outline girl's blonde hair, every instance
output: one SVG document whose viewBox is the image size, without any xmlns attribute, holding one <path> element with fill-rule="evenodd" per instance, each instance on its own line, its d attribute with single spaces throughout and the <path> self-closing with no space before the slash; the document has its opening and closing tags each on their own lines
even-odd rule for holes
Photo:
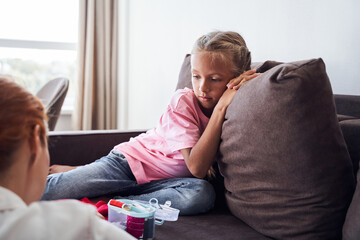
<svg viewBox="0 0 360 240">
<path fill-rule="evenodd" d="M 239 76 L 241 74 L 245 71 L 250 70 L 251 60 L 251 54 L 246 45 L 245 41 L 241 35 L 235 32 L 229 31 L 224 32 L 222 31 L 214 31 L 200 37 L 195 43 L 192 50 L 192 54 L 202 52 L 208 52 L 212 54 L 217 57 L 219 56 L 223 58 L 223 61 L 228 61 L 231 66 L 235 76 Z"/>
<path fill-rule="evenodd" d="M 47 117 L 42 103 L 38 98 L 27 91 L 11 80 L 0 76 L 0 172 L 5 171 L 11 166 L 13 162 L 12 155 L 19 147 L 22 142 L 29 139 L 34 133 L 34 127 L 39 124 L 40 127 L 40 133 L 41 141 L 45 147 L 46 139 L 46 125 Z"/>
</svg>

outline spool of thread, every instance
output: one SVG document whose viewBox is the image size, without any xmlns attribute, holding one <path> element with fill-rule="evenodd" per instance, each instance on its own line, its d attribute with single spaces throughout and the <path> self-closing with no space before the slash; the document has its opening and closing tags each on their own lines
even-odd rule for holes
<svg viewBox="0 0 360 240">
<path fill-rule="evenodd" d="M 130 205 L 114 199 L 111 199 L 110 201 L 110 205 L 117 207 L 122 208 L 126 210 L 130 210 L 131 208 L 131 206 Z"/>
</svg>

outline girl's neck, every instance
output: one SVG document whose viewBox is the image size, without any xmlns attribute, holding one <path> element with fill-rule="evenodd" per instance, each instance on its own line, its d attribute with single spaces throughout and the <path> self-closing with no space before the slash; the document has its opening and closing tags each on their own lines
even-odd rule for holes
<svg viewBox="0 0 360 240">
<path fill-rule="evenodd" d="M 207 109 L 203 108 L 199 103 L 199 106 L 202 112 L 206 117 L 210 118 L 213 112 L 213 109 Z"/>
</svg>

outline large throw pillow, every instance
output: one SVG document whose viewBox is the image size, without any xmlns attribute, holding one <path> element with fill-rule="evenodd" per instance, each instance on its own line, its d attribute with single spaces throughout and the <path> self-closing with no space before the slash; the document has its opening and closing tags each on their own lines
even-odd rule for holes
<svg viewBox="0 0 360 240">
<path fill-rule="evenodd" d="M 341 239 L 341 232 L 347 209 L 351 200 L 355 182 L 350 158 L 337 120 L 331 86 L 325 70 L 324 62 L 320 59 L 281 64 L 277 63 L 258 77 L 246 83 L 239 89 L 227 111 L 222 131 L 219 165 L 220 171 L 224 177 L 227 203 L 232 213 L 262 234 L 277 239 Z"/>
<path fill-rule="evenodd" d="M 191 54 L 186 54 L 182 65 L 180 71 L 178 81 L 176 88 L 177 89 L 182 89 L 186 87 L 192 89 L 192 85 L 191 66 Z"/>
</svg>

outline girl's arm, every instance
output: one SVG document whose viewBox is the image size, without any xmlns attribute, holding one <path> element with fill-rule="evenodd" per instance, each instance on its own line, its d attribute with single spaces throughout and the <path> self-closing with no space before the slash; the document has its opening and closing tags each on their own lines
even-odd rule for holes
<svg viewBox="0 0 360 240">
<path fill-rule="evenodd" d="M 215 107 L 211 116 L 208 124 L 198 141 L 193 148 L 188 148 L 180 150 L 184 158 L 186 164 L 189 170 L 194 177 L 201 178 L 205 177 L 212 164 L 218 149 L 219 143 L 220 142 L 222 126 L 227 108 L 230 104 L 236 92 L 243 83 L 256 77 L 260 75 L 254 71 L 256 70 L 250 70 L 245 72 L 238 77 L 233 79 L 229 81 L 228 87 L 223 94 Z"/>
<path fill-rule="evenodd" d="M 220 141 L 222 125 L 225 116 L 226 110 L 233 98 L 237 90 L 231 89 L 227 89 L 224 93 L 215 107 L 211 116 L 208 124 L 198 141 L 193 148 L 182 149 L 181 152 L 188 168 L 194 177 L 200 178 L 204 178 L 208 170 L 211 166 L 215 157 L 218 147 Z"/>
</svg>

